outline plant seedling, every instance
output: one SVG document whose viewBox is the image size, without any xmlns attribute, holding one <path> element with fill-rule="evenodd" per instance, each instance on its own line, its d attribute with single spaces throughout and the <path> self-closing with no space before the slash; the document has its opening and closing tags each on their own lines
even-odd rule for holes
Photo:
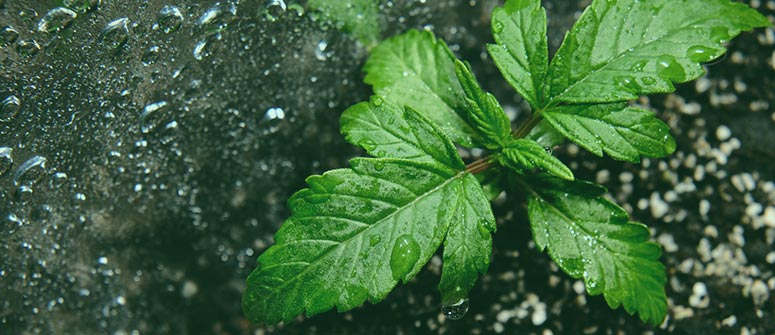
<svg viewBox="0 0 775 335">
<path fill-rule="evenodd" d="M 692 81 L 705 73 L 702 65 L 725 54 L 725 43 L 743 31 L 771 25 L 767 18 L 747 6 L 727 0 L 593 0 L 566 37 L 551 62 L 547 52 L 546 13 L 538 0 L 510 0 L 493 11 L 492 27 L 495 43 L 486 47 L 505 79 L 533 109 L 529 119 L 514 129 L 494 96 L 482 90 L 467 64 L 456 59 L 445 44 L 429 32 L 411 31 L 384 41 L 373 50 L 365 66 L 365 81 L 375 89 L 371 100 L 349 107 L 341 117 L 341 132 L 349 142 L 362 147 L 372 158 L 352 158 L 349 168 L 334 170 L 307 178 L 308 188 L 295 193 L 288 201 L 292 214 L 275 235 L 275 243 L 258 258 L 259 265 L 248 278 L 242 306 L 249 320 L 262 323 L 289 322 L 303 313 L 310 316 L 336 308 L 341 312 L 384 299 L 399 281 L 406 283 L 416 275 L 443 244 L 443 265 L 439 287 L 442 303 L 451 317 L 461 317 L 468 294 L 479 276 L 487 271 L 491 255 L 491 235 L 497 229 L 488 196 L 481 185 L 506 178 L 511 189 L 527 195 L 527 208 L 533 239 L 570 277 L 584 279 L 588 295 L 603 295 L 610 308 L 620 307 L 654 325 L 661 323 L 667 313 L 665 268 L 660 262 L 661 246 L 651 241 L 648 227 L 630 221 L 625 210 L 603 197 L 605 187 L 575 179 L 571 170 L 544 148 L 556 146 L 566 139 L 599 156 L 608 155 L 617 160 L 637 162 L 643 157 L 666 157 L 677 147 L 667 125 L 650 111 L 627 102 L 647 94 L 674 92 L 674 84 Z M 485 149 L 486 155 L 466 165 L 455 146 Z"/>
</svg>

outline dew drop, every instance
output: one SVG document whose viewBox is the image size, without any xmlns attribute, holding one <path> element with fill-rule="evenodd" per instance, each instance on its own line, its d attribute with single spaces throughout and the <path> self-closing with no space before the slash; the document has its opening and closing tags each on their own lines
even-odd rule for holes
<svg viewBox="0 0 775 335">
<path fill-rule="evenodd" d="M 630 69 L 633 72 L 642 72 L 647 64 L 648 64 L 648 61 L 646 60 L 641 60 L 643 61 L 639 61 L 633 64 Z"/>
<path fill-rule="evenodd" d="M 266 110 L 262 119 L 259 121 L 259 125 L 262 126 L 264 134 L 267 134 L 276 132 L 280 129 L 280 125 L 286 116 L 285 112 L 282 108 L 278 107 L 273 107 Z"/>
<path fill-rule="evenodd" d="M 14 119 L 19 113 L 21 105 L 21 101 L 18 97 L 14 95 L 10 95 L 3 100 L 0 104 L 0 122 L 8 122 Z"/>
<path fill-rule="evenodd" d="M 377 143 L 370 139 L 365 139 L 358 142 L 358 145 L 362 147 L 366 150 L 368 151 L 372 151 L 376 149 L 377 147 Z"/>
<path fill-rule="evenodd" d="M 378 96 L 374 96 L 371 98 L 371 102 L 373 106 L 379 107 L 383 105 L 384 104 L 384 100 L 380 97 Z"/>
<path fill-rule="evenodd" d="M 1 31 L 0 29 L 0 45 L 8 45 L 13 43 L 17 40 L 19 35 L 18 31 L 13 28 L 9 26 L 5 26 Z"/>
<path fill-rule="evenodd" d="M 624 76 L 619 76 L 615 78 L 615 83 L 619 86 L 627 88 L 628 90 L 632 92 L 636 92 L 640 90 L 641 88 L 639 84 L 638 84 L 633 76 L 626 75 Z"/>
<path fill-rule="evenodd" d="M 390 263 L 392 274 L 394 280 L 404 280 L 405 283 L 408 279 L 407 276 L 415 266 L 420 256 L 420 248 L 418 244 L 412 236 L 408 234 L 405 234 L 398 237 L 392 249 Z"/>
<path fill-rule="evenodd" d="M 504 24 L 500 21 L 495 21 L 493 24 L 492 29 L 494 33 L 500 33 L 502 32 L 504 28 Z"/>
<path fill-rule="evenodd" d="M 129 40 L 128 18 L 119 18 L 105 25 L 99 38 L 99 44 L 109 50 L 116 50 L 125 44 Z"/>
<path fill-rule="evenodd" d="M 287 8 L 286 3 L 282 0 L 268 0 L 266 5 L 262 8 L 260 13 L 264 18 L 272 22 L 277 21 L 281 15 L 285 12 Z"/>
<path fill-rule="evenodd" d="M 442 305 L 441 310 L 444 315 L 447 319 L 454 320 L 458 320 L 464 317 L 468 311 L 469 307 L 469 302 L 467 298 L 465 299 L 461 299 L 457 302 L 453 304 L 447 305 Z"/>
<path fill-rule="evenodd" d="M 203 13 L 197 21 L 195 27 L 194 26 L 195 33 L 204 33 L 206 34 L 218 32 L 226 28 L 228 24 L 235 20 L 237 9 L 233 3 L 228 2 L 226 3 L 217 3 Z"/>
<path fill-rule="evenodd" d="M 716 50 L 699 45 L 688 48 L 686 56 L 694 62 L 706 62 L 712 60 L 715 56 Z"/>
<path fill-rule="evenodd" d="M 370 237 L 370 246 L 374 247 L 376 245 L 381 241 L 381 236 L 377 235 L 374 235 Z"/>
<path fill-rule="evenodd" d="M 142 55 L 141 60 L 143 64 L 143 65 L 148 66 L 153 64 L 158 61 L 159 57 L 159 52 L 160 48 L 157 46 L 152 46 Z"/>
<path fill-rule="evenodd" d="M 655 78 L 650 76 L 644 76 L 639 78 L 641 83 L 644 85 L 648 86 L 656 84 L 656 82 L 657 82 Z"/>
<path fill-rule="evenodd" d="M 144 133 L 148 133 L 154 129 L 163 122 L 169 109 L 168 106 L 170 105 L 165 101 L 158 101 L 145 106 L 140 116 L 141 124 L 141 131 Z"/>
<path fill-rule="evenodd" d="M 41 156 L 34 156 L 20 165 L 14 175 L 13 181 L 15 185 L 33 185 L 40 181 L 46 173 L 46 165 L 47 159 Z"/>
<path fill-rule="evenodd" d="M 0 147 L 0 177 L 4 176 L 11 168 L 13 164 L 12 149 L 8 147 Z"/>
<path fill-rule="evenodd" d="M 38 24 L 38 29 L 39 31 L 48 33 L 52 32 L 56 32 L 67 27 L 73 20 L 78 14 L 67 8 L 62 7 L 58 7 L 51 10 L 42 17 Z"/>
<path fill-rule="evenodd" d="M 657 71 L 660 75 L 668 78 L 674 81 L 678 81 L 685 80 L 686 75 L 682 67 L 676 60 L 674 57 L 667 55 L 662 55 L 657 58 Z"/>
<path fill-rule="evenodd" d="M 168 33 L 176 31 L 180 28 L 184 20 L 183 15 L 179 8 L 175 6 L 167 5 L 161 9 L 159 13 L 157 22 L 158 26 L 164 33 Z"/>
<path fill-rule="evenodd" d="M 321 40 L 317 45 L 315 49 L 315 58 L 321 61 L 324 61 L 330 57 L 331 57 L 332 53 L 332 52 L 326 50 L 328 46 L 328 42 L 325 40 Z"/>
</svg>

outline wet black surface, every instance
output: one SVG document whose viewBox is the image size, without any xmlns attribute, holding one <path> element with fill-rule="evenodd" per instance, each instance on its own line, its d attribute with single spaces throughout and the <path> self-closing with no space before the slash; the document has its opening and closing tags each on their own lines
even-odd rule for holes
<svg viewBox="0 0 775 335">
<path fill-rule="evenodd" d="M 775 70 L 773 31 L 758 30 L 732 41 L 729 56 L 710 67 L 708 78 L 679 87 L 677 93 L 644 100 L 674 127 L 679 150 L 670 158 L 633 165 L 601 159 L 568 147 L 554 151 L 574 166 L 578 177 L 602 182 L 636 219 L 652 227 L 656 237 L 664 246 L 669 278 L 670 317 L 664 326 L 653 329 L 620 310 L 611 311 L 601 297 L 585 297 L 578 282 L 568 278 L 532 246 L 522 198 L 517 193 L 494 203 L 499 224 L 491 270 L 472 291 L 468 316 L 458 321 L 445 320 L 437 307 L 438 262 L 434 262 L 409 285 L 401 285 L 381 303 L 343 314 L 333 311 L 290 325 L 264 328 L 250 324 L 242 317 L 239 302 L 245 278 L 287 213 L 284 203 L 308 175 L 344 165 L 358 151 L 344 143 L 338 131 L 338 115 L 348 106 L 369 97 L 360 69 L 368 50 L 293 3 L 232 1 L 80 1 L 88 8 L 53 12 L 63 1 L 0 1 L 0 153 L 0 334 L 488 334 L 497 332 L 527 334 L 771 334 L 774 330 L 775 172 L 772 168 L 775 120 L 772 107 Z M 411 28 L 430 28 L 471 64 L 484 86 L 513 108 L 524 108 L 484 53 L 484 43 L 489 41 L 489 13 L 496 1 L 405 1 L 383 2 L 384 38 Z M 556 48 L 584 1 L 545 1 L 550 17 L 550 48 Z M 774 1 L 751 1 L 773 19 Z M 698 293 L 703 286 L 707 292 L 707 305 Z M 769 296 L 760 302 L 762 282 Z"/>
</svg>

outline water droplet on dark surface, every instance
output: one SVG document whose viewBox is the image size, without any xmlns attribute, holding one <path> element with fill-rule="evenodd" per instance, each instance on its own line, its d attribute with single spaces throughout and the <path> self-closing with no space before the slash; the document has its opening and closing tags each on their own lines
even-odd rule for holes
<svg viewBox="0 0 775 335">
<path fill-rule="evenodd" d="M 462 299 L 457 302 L 453 304 L 447 305 L 442 305 L 441 309 L 443 314 L 447 319 L 454 320 L 458 320 L 464 317 L 467 312 L 468 312 L 469 308 L 469 303 L 468 299 Z"/>
<path fill-rule="evenodd" d="M 10 95 L 3 100 L 0 104 L 0 122 L 4 122 L 3 123 L 12 121 L 19 113 L 21 106 L 21 102 L 19 98 L 14 95 Z"/>
<path fill-rule="evenodd" d="M 109 50 L 115 50 L 127 43 L 129 37 L 128 18 L 120 18 L 106 24 L 102 30 L 99 39 L 99 44 Z"/>
<path fill-rule="evenodd" d="M 163 7 L 158 14 L 158 18 L 157 22 L 158 26 L 164 33 L 168 33 L 176 31 L 180 28 L 184 20 L 183 14 L 179 8 L 175 6 L 168 5 Z"/>
<path fill-rule="evenodd" d="M 62 7 L 58 7 L 53 9 L 44 15 L 41 19 L 38 24 L 38 29 L 39 31 L 48 33 L 52 32 L 56 32 L 67 27 L 73 20 L 78 14 L 67 8 Z"/>
</svg>

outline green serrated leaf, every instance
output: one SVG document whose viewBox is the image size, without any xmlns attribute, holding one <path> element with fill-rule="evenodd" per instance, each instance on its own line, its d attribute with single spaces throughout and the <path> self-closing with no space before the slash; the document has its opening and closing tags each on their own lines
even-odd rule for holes
<svg viewBox="0 0 775 335">
<path fill-rule="evenodd" d="M 442 304 L 447 305 L 453 304 L 468 297 L 468 293 L 475 283 L 479 274 L 485 274 L 489 265 L 492 246 L 491 234 L 496 231 L 495 220 L 488 200 L 482 189 L 482 187 L 473 175 L 468 175 L 463 181 L 452 212 L 446 214 L 452 217 L 461 218 L 456 222 L 450 225 L 444 243 L 443 264 L 441 280 L 439 286 Z"/>
<path fill-rule="evenodd" d="M 635 0 L 594 0 L 581 16 L 565 39 L 550 65 L 544 106 L 553 106 L 562 102 L 573 103 L 603 103 L 634 99 L 641 95 L 674 91 L 673 83 L 683 83 L 697 78 L 704 74 L 701 63 L 716 59 L 725 52 L 724 43 L 744 31 L 771 25 L 766 17 L 745 5 L 724 0 L 686 1 L 664 0 L 641 1 Z"/>
<path fill-rule="evenodd" d="M 348 142 L 363 147 L 371 156 L 409 159 L 421 162 L 429 162 L 446 166 L 456 169 L 463 169 L 463 163 L 452 143 L 421 115 L 408 107 L 406 113 L 403 108 L 375 96 L 368 102 L 359 103 L 347 109 L 340 118 L 341 130 Z"/>
<path fill-rule="evenodd" d="M 633 162 L 638 162 L 641 156 L 660 158 L 668 155 L 675 151 L 676 145 L 675 141 L 669 133 L 669 126 L 657 118 L 653 112 L 639 108 L 629 106 L 625 103 L 595 105 L 569 105 L 552 108 L 542 114 L 547 122 L 566 137 L 575 143 L 599 156 L 605 152 L 615 159 Z"/>
<path fill-rule="evenodd" d="M 466 100 L 468 105 L 467 114 L 469 122 L 479 134 L 481 138 L 481 143 L 485 148 L 492 149 L 498 149 L 504 146 L 512 139 L 511 132 L 511 124 L 496 98 L 492 95 L 483 91 L 470 69 L 467 65 L 456 59 L 455 68 L 457 77 L 466 95 Z"/>
<path fill-rule="evenodd" d="M 408 106 L 422 113 L 439 127 L 456 143 L 471 147 L 477 138 L 476 133 L 466 120 L 465 112 L 467 105 L 464 92 L 455 74 L 454 56 L 443 41 L 437 40 L 431 32 L 411 30 L 406 33 L 386 40 L 373 49 L 364 67 L 366 74 L 364 81 L 372 86 L 375 94 L 399 106 Z"/>
<path fill-rule="evenodd" d="M 628 221 L 627 213 L 623 209 L 602 197 L 606 190 L 595 184 L 579 181 L 570 182 L 555 178 L 535 178 L 521 183 L 528 191 L 528 211 L 534 240 L 541 250 L 546 250 L 560 268 L 574 278 L 583 278 L 586 284 L 587 292 L 591 295 L 603 294 L 609 306 L 616 309 L 621 304 L 629 314 L 639 313 L 641 320 L 657 325 L 664 319 L 667 309 L 667 300 L 664 288 L 666 281 L 665 267 L 659 262 L 661 251 L 660 245 L 649 241 L 649 230 L 644 225 Z"/>
<path fill-rule="evenodd" d="M 352 159 L 350 169 L 333 170 L 307 179 L 309 187 L 296 193 L 288 202 L 292 214 L 275 236 L 275 244 L 259 257 L 260 266 L 250 274 L 243 298 L 243 308 L 248 318 L 256 322 L 270 324 L 291 320 L 303 313 L 310 316 L 335 308 L 341 311 L 353 309 L 366 301 L 377 302 L 383 299 L 399 281 L 406 282 L 415 276 L 446 238 L 449 251 L 456 258 L 445 266 L 441 287 L 444 298 L 456 297 L 466 294 L 473 285 L 478 274 L 486 270 L 489 255 L 490 231 L 494 231 L 493 214 L 476 178 L 465 172 L 463 162 L 454 153 L 454 148 L 450 140 L 426 118 L 408 107 L 403 113 L 403 119 L 397 118 L 400 108 L 384 103 L 359 104 L 346 112 L 342 130 L 350 141 L 363 144 L 365 132 L 374 131 L 374 143 L 366 145 L 370 151 L 383 151 L 386 158 Z M 411 149 L 418 156 L 409 161 L 407 154 Z M 461 249 L 461 236 L 467 239 L 465 249 Z"/>
<path fill-rule="evenodd" d="M 546 148 L 552 148 L 561 144 L 565 142 L 565 137 L 554 128 L 548 121 L 542 120 L 531 130 L 525 138 L 532 140 L 536 142 L 540 145 Z"/>
<path fill-rule="evenodd" d="M 546 13 L 539 0 L 508 0 L 503 7 L 496 7 L 493 12 L 492 19 L 492 30 L 494 38 L 497 44 L 489 44 L 487 48 L 494 61 L 509 84 L 536 110 L 542 102 L 543 84 L 548 66 L 548 54 L 546 28 L 547 26 Z"/>
<path fill-rule="evenodd" d="M 379 40 L 381 31 L 380 23 L 378 16 L 379 2 L 371 0 L 352 0 L 348 1 L 334 0 L 309 0 L 307 4 L 311 9 L 320 11 L 326 19 L 331 21 L 340 30 L 352 35 L 365 45 L 370 45 L 375 43 Z"/>
<path fill-rule="evenodd" d="M 501 153 L 497 156 L 500 164 L 516 171 L 521 174 L 524 174 L 537 169 L 546 171 L 551 174 L 564 179 L 573 180 L 574 178 L 571 170 L 558 159 L 552 155 L 543 147 L 534 141 L 526 139 L 515 139 L 502 149 Z"/>
</svg>

